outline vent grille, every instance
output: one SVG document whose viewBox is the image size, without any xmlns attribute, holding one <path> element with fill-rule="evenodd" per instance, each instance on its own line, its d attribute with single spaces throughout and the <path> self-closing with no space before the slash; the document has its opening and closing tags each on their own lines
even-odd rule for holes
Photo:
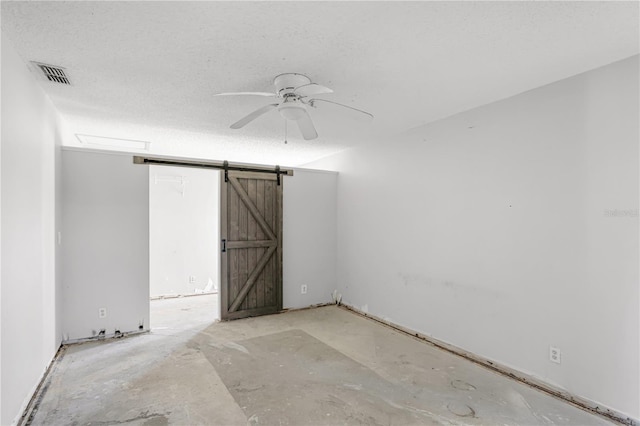
<svg viewBox="0 0 640 426">
<path fill-rule="evenodd" d="M 39 63 L 35 63 L 40 69 L 43 73 L 47 80 L 53 82 L 62 84 L 71 85 L 70 81 L 65 73 L 63 68 L 44 64 Z"/>
</svg>

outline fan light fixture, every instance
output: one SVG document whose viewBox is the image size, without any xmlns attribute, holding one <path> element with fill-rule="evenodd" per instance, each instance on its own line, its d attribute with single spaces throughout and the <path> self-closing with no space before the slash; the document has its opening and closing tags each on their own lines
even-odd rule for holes
<svg viewBox="0 0 640 426">
<path fill-rule="evenodd" d="M 306 111 L 303 105 L 297 104 L 293 102 L 285 102 L 278 106 L 278 110 L 281 115 L 286 119 L 296 121 L 300 120 L 305 115 Z"/>
</svg>

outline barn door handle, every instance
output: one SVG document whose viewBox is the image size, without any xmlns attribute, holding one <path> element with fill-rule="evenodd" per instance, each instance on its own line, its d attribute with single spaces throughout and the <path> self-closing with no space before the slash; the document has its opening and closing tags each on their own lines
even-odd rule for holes
<svg viewBox="0 0 640 426">
<path fill-rule="evenodd" d="M 222 251 L 223 253 L 226 252 L 226 239 L 222 239 Z"/>
</svg>

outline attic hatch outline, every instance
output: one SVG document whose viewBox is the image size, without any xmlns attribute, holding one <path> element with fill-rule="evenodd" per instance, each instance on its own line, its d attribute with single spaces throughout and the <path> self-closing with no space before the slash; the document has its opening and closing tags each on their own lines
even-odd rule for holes
<svg viewBox="0 0 640 426">
<path fill-rule="evenodd" d="M 51 82 L 60 84 L 71 85 L 71 83 L 66 73 L 65 72 L 65 68 L 63 67 L 32 61 L 32 62 L 42 73 L 47 80 Z"/>
</svg>

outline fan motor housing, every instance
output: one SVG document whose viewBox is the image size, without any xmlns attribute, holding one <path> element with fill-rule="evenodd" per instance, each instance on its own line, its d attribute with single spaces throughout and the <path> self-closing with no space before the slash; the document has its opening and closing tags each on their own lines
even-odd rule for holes
<svg viewBox="0 0 640 426">
<path fill-rule="evenodd" d="M 296 73 L 285 73 L 279 75 L 275 77 L 274 82 L 274 86 L 276 87 L 276 91 L 281 98 L 288 94 L 292 94 L 294 90 L 298 87 L 311 83 L 310 78 L 305 75 Z"/>
</svg>

